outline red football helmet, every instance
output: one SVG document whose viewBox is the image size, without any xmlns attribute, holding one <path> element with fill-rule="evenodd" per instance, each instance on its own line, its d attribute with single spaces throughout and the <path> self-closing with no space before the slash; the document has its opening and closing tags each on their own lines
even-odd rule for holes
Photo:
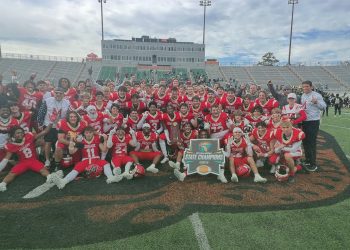
<svg viewBox="0 0 350 250">
<path fill-rule="evenodd" d="M 95 164 L 89 164 L 91 165 L 87 165 L 89 166 L 85 168 L 85 176 L 88 178 L 97 178 L 102 174 L 103 168 L 102 166 Z"/>
<path fill-rule="evenodd" d="M 289 174 L 289 168 L 285 165 L 279 165 L 276 169 L 275 176 L 278 181 L 283 182 L 288 180 Z"/>
<path fill-rule="evenodd" d="M 251 170 L 250 166 L 246 164 L 243 164 L 236 167 L 236 175 L 239 177 L 249 177 L 250 175 Z"/>
<path fill-rule="evenodd" d="M 131 172 L 135 178 L 137 178 L 145 176 L 145 168 L 140 164 L 136 164 L 134 168 Z"/>
<path fill-rule="evenodd" d="M 67 168 L 73 165 L 73 160 L 71 155 L 66 155 L 62 158 L 61 162 L 61 166 L 64 168 Z"/>
</svg>

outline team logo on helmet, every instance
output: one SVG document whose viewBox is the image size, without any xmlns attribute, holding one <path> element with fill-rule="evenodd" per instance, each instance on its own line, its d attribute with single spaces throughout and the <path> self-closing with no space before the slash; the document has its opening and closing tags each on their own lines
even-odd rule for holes
<svg viewBox="0 0 350 250">
<path fill-rule="evenodd" d="M 277 167 L 275 174 L 276 179 L 281 182 L 286 181 L 288 180 L 289 174 L 289 168 L 285 165 L 281 165 Z"/>
<path fill-rule="evenodd" d="M 145 176 L 145 168 L 140 164 L 136 164 L 134 168 L 131 172 L 131 173 L 133 176 L 133 177 L 137 178 Z"/>
<path fill-rule="evenodd" d="M 103 168 L 102 166 L 95 164 L 90 164 L 90 166 L 89 164 L 87 168 L 86 166 L 85 172 L 85 176 L 88 178 L 97 178 L 102 174 Z"/>
<path fill-rule="evenodd" d="M 237 167 L 236 168 L 236 173 L 238 177 L 248 177 L 250 176 L 251 168 L 249 165 L 245 164 L 242 164 Z"/>
</svg>

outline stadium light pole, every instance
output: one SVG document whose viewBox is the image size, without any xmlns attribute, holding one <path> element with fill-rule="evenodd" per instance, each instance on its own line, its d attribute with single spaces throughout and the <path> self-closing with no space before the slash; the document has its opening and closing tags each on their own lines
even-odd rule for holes
<svg viewBox="0 0 350 250">
<path fill-rule="evenodd" d="M 102 41 L 104 40 L 104 36 L 103 21 L 103 3 L 105 3 L 108 1 L 106 0 L 98 0 L 98 1 L 101 5 L 101 19 L 102 33 Z"/>
<path fill-rule="evenodd" d="M 288 4 L 292 4 L 292 13 L 291 22 L 290 35 L 289 50 L 288 61 L 288 65 L 291 65 L 290 61 L 291 55 L 291 51 L 292 37 L 293 25 L 294 9 L 294 5 L 297 4 L 298 4 L 298 0 L 288 0 Z"/>
<path fill-rule="evenodd" d="M 206 16 L 206 8 L 207 6 L 211 6 L 211 1 L 209 0 L 201 0 L 200 2 L 200 6 L 203 6 L 204 8 L 204 13 L 203 17 L 204 15 L 203 26 L 203 46 L 205 43 L 205 32 Z"/>
</svg>

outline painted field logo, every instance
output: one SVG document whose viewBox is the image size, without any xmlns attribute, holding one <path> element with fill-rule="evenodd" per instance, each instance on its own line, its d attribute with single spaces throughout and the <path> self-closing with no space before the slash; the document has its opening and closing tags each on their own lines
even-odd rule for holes
<svg viewBox="0 0 350 250">
<path fill-rule="evenodd" d="M 73 182 L 63 190 L 59 190 L 55 187 L 51 189 L 38 198 L 27 200 L 21 198 L 34 188 L 43 183 L 43 178 L 36 174 L 29 173 L 19 177 L 4 193 L 0 193 L 0 206 L 1 222 L 0 233 L 4 239 L 1 243 L 1 248 L 50 248 L 69 247 L 73 245 L 94 243 L 124 238 L 158 229 L 175 223 L 196 212 L 225 212 L 230 213 L 305 208 L 320 206 L 334 203 L 349 197 L 350 188 L 349 162 L 332 136 L 321 131 L 318 141 L 318 162 L 322 171 L 309 174 L 297 174 L 295 184 L 279 183 L 274 176 L 268 174 L 269 169 L 260 169 L 261 174 L 269 180 L 266 184 L 257 184 L 253 182 L 253 178 L 240 179 L 239 183 L 230 183 L 224 184 L 218 181 L 215 175 L 202 176 L 198 175 L 192 175 L 186 178 L 184 182 L 180 182 L 174 177 L 173 170 L 168 166 L 160 166 L 160 172 L 130 181 L 124 180 L 114 185 L 107 185 L 104 176 L 94 179 L 81 179 Z M 198 156 L 214 155 L 219 151 L 217 145 L 209 143 L 198 143 Z M 196 171 L 204 173 L 209 172 L 209 167 L 215 169 L 213 164 L 204 164 L 198 163 Z M 59 237 L 52 240 L 52 233 L 58 233 Z M 201 161 L 195 159 L 199 162 L 207 162 L 207 159 Z M 7 173 L 0 173 L 1 178 Z"/>
<path fill-rule="evenodd" d="M 223 150 L 219 146 L 219 140 L 215 139 L 195 139 L 190 141 L 190 148 L 185 150 L 183 158 L 183 162 L 187 169 L 187 174 L 189 175 L 197 173 L 202 175 L 206 175 L 210 173 L 217 175 L 220 173 L 220 169 L 224 166 L 225 162 L 225 158 Z"/>
</svg>

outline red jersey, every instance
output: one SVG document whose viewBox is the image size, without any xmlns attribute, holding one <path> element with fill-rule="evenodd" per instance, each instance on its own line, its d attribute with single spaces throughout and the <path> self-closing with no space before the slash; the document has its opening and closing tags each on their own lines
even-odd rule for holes
<svg viewBox="0 0 350 250">
<path fill-rule="evenodd" d="M 95 102 L 91 102 L 91 105 L 95 106 L 97 111 L 102 112 L 104 112 L 106 108 L 107 104 L 107 102 L 105 101 L 103 101 L 102 104 L 99 105 Z"/>
<path fill-rule="evenodd" d="M 179 109 L 179 105 L 183 102 L 183 97 L 179 95 L 174 99 L 170 98 L 169 99 L 168 103 L 171 103 L 176 111 L 180 110 Z"/>
<path fill-rule="evenodd" d="M 69 123 L 68 123 L 66 119 L 63 119 L 58 122 L 57 127 L 58 133 L 63 133 L 66 135 L 66 139 L 68 139 L 68 141 L 71 137 L 74 141 L 77 136 L 77 135 L 82 134 L 83 130 L 86 128 L 87 124 L 85 121 L 82 121 L 78 122 L 77 126 L 73 126 Z"/>
<path fill-rule="evenodd" d="M 128 117 L 126 125 L 127 125 L 127 130 L 126 132 L 128 133 L 131 127 L 134 131 L 135 131 L 139 130 L 137 129 L 137 125 L 140 120 L 142 116 L 143 115 L 138 115 L 136 120 L 133 120 L 129 115 Z"/>
<path fill-rule="evenodd" d="M 267 117 L 262 115 L 258 117 L 255 117 L 250 114 L 246 115 L 245 117 L 251 125 L 255 127 L 258 122 L 264 121 L 268 119 Z"/>
<path fill-rule="evenodd" d="M 81 143 L 85 146 L 81 149 L 82 160 L 100 159 L 100 150 L 99 146 L 100 142 L 100 136 L 96 135 L 95 134 L 91 140 L 91 141 L 86 140 L 84 137 Z"/>
<path fill-rule="evenodd" d="M 228 129 L 227 124 L 226 125 L 228 118 L 228 114 L 224 112 L 221 112 L 218 118 L 213 118 L 211 114 L 210 114 L 205 117 L 205 122 L 209 123 L 210 125 L 210 133 L 217 133 Z"/>
<path fill-rule="evenodd" d="M 182 102 L 186 103 L 190 109 L 192 106 L 192 98 L 196 95 L 194 95 L 191 97 L 187 95 L 185 95 L 184 97 L 183 95 L 183 99 Z"/>
<path fill-rule="evenodd" d="M 242 110 L 245 115 L 251 113 L 253 109 L 257 104 L 255 102 L 251 102 L 247 105 L 246 106 L 243 102 L 242 105 Z"/>
<path fill-rule="evenodd" d="M 77 90 L 74 88 L 69 88 L 64 94 L 64 98 L 70 101 L 70 103 L 71 103 L 77 99 L 77 94 L 78 96 Z"/>
<path fill-rule="evenodd" d="M 210 110 L 213 105 L 216 104 L 214 105 L 219 105 L 220 103 L 220 99 L 218 98 L 213 99 L 215 100 L 209 101 L 209 98 L 208 100 L 204 102 L 204 108 L 206 108 Z"/>
<path fill-rule="evenodd" d="M 190 112 L 191 112 L 195 115 L 196 115 L 200 118 L 204 119 L 204 118 L 206 114 L 204 114 L 203 109 L 205 108 L 204 103 L 202 103 L 199 105 L 200 106 L 196 108 L 192 106 L 190 110 Z"/>
<path fill-rule="evenodd" d="M 117 103 L 120 109 L 125 109 L 126 107 L 127 101 L 128 103 L 131 99 L 131 95 L 128 93 L 127 92 L 123 98 L 121 98 L 117 93 L 116 100 L 112 103 Z"/>
<path fill-rule="evenodd" d="M 167 103 L 168 103 L 170 98 L 169 95 L 165 94 L 162 96 L 160 96 L 158 92 L 155 92 L 153 97 L 155 102 L 157 103 L 157 107 L 159 108 L 163 108 L 166 107 Z"/>
<path fill-rule="evenodd" d="M 174 116 L 171 118 L 168 113 L 163 113 L 162 120 L 165 126 L 165 130 L 166 128 L 169 132 L 173 129 L 171 129 L 172 126 L 176 126 L 180 125 L 181 121 L 181 118 L 178 112 L 174 112 Z"/>
<path fill-rule="evenodd" d="M 295 128 L 293 128 L 292 135 L 287 139 L 284 138 L 283 134 L 282 129 L 277 129 L 274 133 L 274 135 L 276 139 L 278 142 L 287 146 L 292 146 L 293 144 L 302 140 L 305 138 L 305 135 L 303 131 L 299 129 Z"/>
<path fill-rule="evenodd" d="M 31 120 L 32 112 L 28 111 L 24 110 L 26 111 L 20 112 L 20 117 L 14 117 L 13 115 L 13 118 L 15 118 L 23 129 L 24 129 L 25 132 L 30 132 L 31 130 Z"/>
<path fill-rule="evenodd" d="M 268 99 L 263 105 L 259 99 L 255 99 L 257 100 L 255 101 L 257 105 L 261 106 L 263 108 L 264 114 L 271 115 L 271 110 L 275 108 L 279 107 L 279 102 L 272 98 L 270 99 Z"/>
<path fill-rule="evenodd" d="M 37 160 L 36 149 L 34 135 L 29 132 L 24 135 L 23 141 L 20 143 L 10 142 L 5 145 L 5 149 L 9 152 L 17 154 L 19 158 L 19 161 L 30 160 Z"/>
<path fill-rule="evenodd" d="M 40 92 L 34 91 L 33 93 L 29 93 L 27 89 L 22 87 L 18 87 L 19 93 L 18 103 L 22 111 L 23 110 L 29 110 L 36 109 L 38 108 L 38 104 L 42 101 L 43 97 L 43 94 Z"/>
<path fill-rule="evenodd" d="M 271 150 L 270 145 L 271 142 L 274 138 L 274 134 L 272 130 L 267 129 L 267 130 L 264 135 L 260 136 L 256 127 L 252 132 L 251 135 L 255 139 L 254 144 L 258 146 L 261 150 L 261 153 L 266 153 L 270 151 Z"/>
<path fill-rule="evenodd" d="M 145 103 L 140 101 L 137 105 L 134 105 L 131 101 L 126 103 L 126 108 L 130 111 L 132 109 L 136 109 L 138 113 L 138 114 L 142 114 L 147 108 Z"/>
<path fill-rule="evenodd" d="M 232 115 L 233 115 L 233 112 L 237 110 L 241 110 L 242 108 L 243 100 L 239 97 L 235 97 L 233 101 L 232 99 L 231 101 L 226 97 L 228 96 L 223 96 L 220 101 L 220 105 L 221 104 L 224 111 Z"/>
<path fill-rule="evenodd" d="M 189 148 L 190 144 L 190 140 L 195 139 L 197 139 L 198 135 L 198 131 L 196 130 L 192 130 L 190 134 L 189 135 L 185 135 L 185 133 L 183 132 L 180 133 L 180 139 L 184 147 L 185 148 Z"/>
<path fill-rule="evenodd" d="M 130 135 L 126 134 L 124 138 L 120 139 L 117 135 L 113 135 L 112 140 L 113 144 L 112 153 L 112 157 L 115 157 L 123 155 L 127 155 L 127 149 L 129 144 L 132 139 Z"/>
<path fill-rule="evenodd" d="M 2 123 L 4 122 L 0 121 L 0 148 L 3 148 L 5 145 L 7 141 L 8 137 L 9 130 L 14 126 L 18 126 L 19 124 L 18 120 L 12 117 L 10 117 L 8 122 L 6 123 Z"/>
<path fill-rule="evenodd" d="M 111 114 L 109 115 L 105 115 L 105 118 L 109 119 L 108 120 L 109 125 L 114 125 L 118 127 L 122 125 L 124 117 L 122 117 L 124 116 L 120 113 L 119 112 L 117 116 L 112 116 Z"/>
<path fill-rule="evenodd" d="M 150 113 L 148 113 L 148 117 L 147 115 L 145 122 L 149 124 L 150 124 L 152 133 L 153 132 L 156 132 L 159 128 L 160 130 L 160 126 L 163 116 L 162 112 L 158 111 L 155 111 L 157 112 L 153 115 Z"/>
<path fill-rule="evenodd" d="M 180 129 L 182 128 L 185 123 L 191 123 L 191 120 L 194 120 L 194 116 L 193 113 L 189 112 L 185 113 L 187 114 L 182 114 L 180 111 L 179 113 L 181 120 Z"/>
<path fill-rule="evenodd" d="M 105 117 L 106 118 L 108 118 L 107 115 L 106 115 L 101 112 L 97 112 L 97 118 L 94 120 L 91 119 L 88 115 L 84 115 L 83 118 L 83 119 L 88 125 L 93 127 L 94 128 L 96 132 L 102 132 L 103 125 Z"/>
<path fill-rule="evenodd" d="M 231 150 L 231 154 L 230 157 L 241 158 L 247 156 L 247 149 L 248 145 L 245 139 L 244 140 L 243 136 L 239 142 L 235 142 L 234 139 L 232 143 L 230 146 Z"/>
<path fill-rule="evenodd" d="M 272 118 L 270 118 L 267 123 L 267 128 L 273 131 L 279 128 L 280 128 L 280 122 L 282 121 L 276 122 L 278 123 L 273 122 Z"/>
<path fill-rule="evenodd" d="M 158 141 L 158 135 L 152 131 L 148 137 L 145 136 L 142 131 L 138 131 L 137 133 L 136 131 L 136 141 L 140 143 L 140 147 L 139 151 L 146 151 L 150 152 L 153 151 L 152 144 Z"/>
</svg>

